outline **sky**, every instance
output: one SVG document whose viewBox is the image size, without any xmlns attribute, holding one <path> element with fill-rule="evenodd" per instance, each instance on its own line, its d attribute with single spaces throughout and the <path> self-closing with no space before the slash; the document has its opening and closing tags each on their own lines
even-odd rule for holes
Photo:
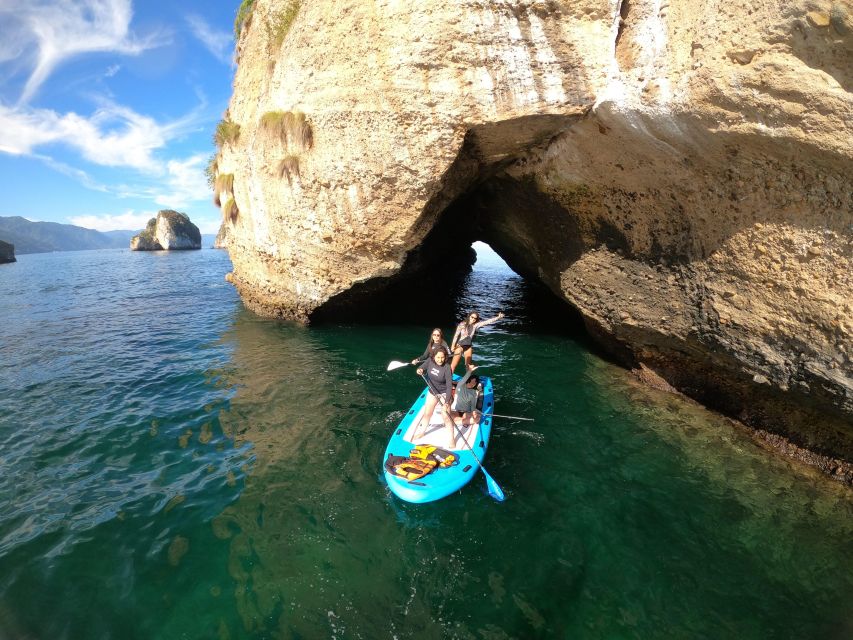
<svg viewBox="0 0 853 640">
<path fill-rule="evenodd" d="M 204 168 L 215 149 L 211 137 L 228 104 L 234 71 L 233 23 L 239 0 L 0 0 L 0 170 L 7 178 L 0 206 L 0 216 L 22 216 L 30 220 L 69 223 L 102 231 L 140 229 L 158 210 L 170 208 L 186 213 L 203 233 L 217 233 L 221 218 L 204 175 Z"/>
</svg>

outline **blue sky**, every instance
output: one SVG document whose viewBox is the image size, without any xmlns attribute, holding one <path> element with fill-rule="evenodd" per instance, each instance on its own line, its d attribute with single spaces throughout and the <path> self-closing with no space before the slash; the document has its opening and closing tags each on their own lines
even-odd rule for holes
<svg viewBox="0 0 853 640">
<path fill-rule="evenodd" d="M 229 101 L 233 74 L 233 22 L 239 0 L 23 0 L 0 0 L 0 168 L 7 184 L 0 206 L 0 216 L 20 215 L 28 219 L 69 223 L 101 230 L 141 228 L 159 209 L 172 208 L 187 213 L 204 233 L 216 233 L 222 215 L 212 203 L 203 170 L 214 150 L 211 136 Z"/>
</svg>

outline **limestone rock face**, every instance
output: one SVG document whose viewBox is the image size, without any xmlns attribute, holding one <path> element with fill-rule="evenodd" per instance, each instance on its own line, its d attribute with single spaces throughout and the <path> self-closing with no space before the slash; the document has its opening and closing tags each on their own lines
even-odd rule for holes
<svg viewBox="0 0 853 640">
<path fill-rule="evenodd" d="M 199 230 L 186 215 L 172 210 L 161 210 L 155 218 L 150 219 L 144 231 L 132 238 L 130 246 L 131 250 L 145 251 L 158 250 L 178 250 L 201 249 L 201 235 Z"/>
<path fill-rule="evenodd" d="M 228 226 L 223 222 L 220 227 L 214 241 L 213 247 L 217 249 L 226 249 L 228 245 Z"/>
<path fill-rule="evenodd" d="M 16 260 L 14 253 L 14 245 L 0 240 L 0 264 L 5 263 L 15 262 Z"/>
<path fill-rule="evenodd" d="M 221 147 L 217 168 L 228 177 L 229 198 L 223 208 L 234 272 L 230 276 L 247 306 L 260 314 L 307 320 L 338 302 L 370 290 L 366 284 L 391 280 L 428 263 L 420 248 L 431 241 L 449 247 L 485 239 L 517 272 L 541 281 L 580 311 L 593 335 L 631 366 L 644 367 L 678 389 L 745 422 L 786 436 L 803 445 L 853 460 L 853 17 L 849 3 L 811 0 L 706 3 L 695 0 L 652 1 L 458 0 L 365 3 L 355 0 L 302 3 L 282 43 L 271 28 L 290 4 L 285 0 L 259 0 L 238 44 L 239 64 L 227 117 L 241 132 Z"/>
</svg>

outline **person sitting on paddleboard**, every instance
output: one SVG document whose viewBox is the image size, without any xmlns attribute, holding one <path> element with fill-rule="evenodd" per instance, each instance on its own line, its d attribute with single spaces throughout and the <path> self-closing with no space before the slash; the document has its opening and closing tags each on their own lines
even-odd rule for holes
<svg viewBox="0 0 853 640">
<path fill-rule="evenodd" d="M 451 431 L 455 431 L 454 424 L 450 416 L 450 410 L 452 387 L 452 375 L 447 360 L 446 350 L 438 349 L 422 368 L 417 368 L 417 375 L 426 377 L 429 392 L 424 404 L 424 412 L 413 433 L 413 441 L 420 437 L 418 433 L 422 426 L 425 433 L 437 403 L 442 403 L 442 417 L 444 423 Z"/>
<path fill-rule="evenodd" d="M 504 317 L 503 311 L 493 318 L 480 321 L 479 313 L 471 311 L 466 319 L 459 323 L 454 334 L 451 346 L 451 351 L 453 355 L 451 366 L 451 371 L 454 371 L 463 353 L 467 370 L 472 367 L 473 347 L 473 339 L 477 330 L 482 327 L 496 322 Z"/>
<path fill-rule="evenodd" d="M 443 332 L 439 327 L 432 330 L 430 339 L 423 354 L 419 357 L 411 361 L 411 365 L 418 365 L 425 362 L 435 354 L 437 350 L 441 349 L 448 353 L 451 352 L 444 338 Z"/>
<path fill-rule="evenodd" d="M 478 367 L 474 366 L 456 383 L 456 392 L 451 407 L 452 412 L 451 416 L 458 425 L 467 427 L 480 421 L 482 414 L 477 408 L 480 392 L 478 376 L 472 374 Z"/>
</svg>

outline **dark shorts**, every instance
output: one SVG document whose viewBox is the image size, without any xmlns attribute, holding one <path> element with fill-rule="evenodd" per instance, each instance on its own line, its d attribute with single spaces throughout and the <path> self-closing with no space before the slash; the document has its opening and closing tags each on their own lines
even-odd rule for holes
<svg viewBox="0 0 853 640">
<path fill-rule="evenodd" d="M 466 339 L 460 340 L 457 344 L 457 346 L 463 348 L 461 349 L 466 350 L 473 347 L 473 343 L 472 339 L 468 338 L 470 339 Z"/>
</svg>

